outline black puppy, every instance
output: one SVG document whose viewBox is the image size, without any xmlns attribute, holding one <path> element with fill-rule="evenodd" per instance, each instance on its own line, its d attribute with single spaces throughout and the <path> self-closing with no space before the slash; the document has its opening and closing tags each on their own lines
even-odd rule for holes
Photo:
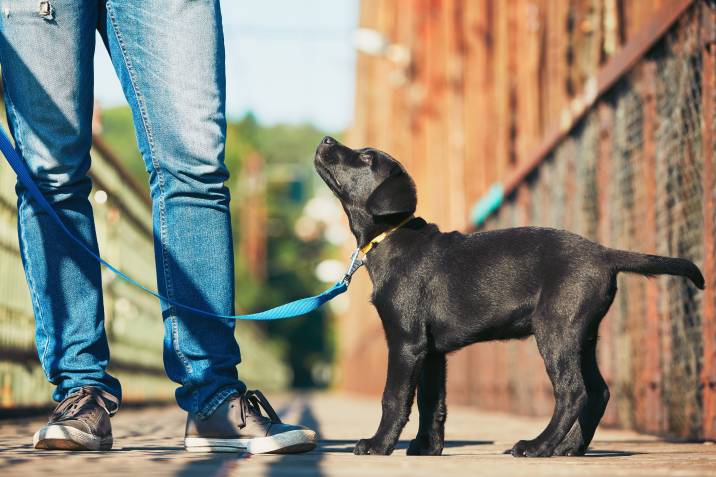
<svg viewBox="0 0 716 477">
<path fill-rule="evenodd" d="M 372 148 L 353 150 L 326 136 L 316 150 L 315 166 L 319 174 L 340 200 L 359 246 L 368 248 L 366 265 L 374 287 L 372 299 L 382 321 L 389 349 L 388 376 L 382 400 L 382 419 L 374 437 L 358 441 L 354 454 L 390 454 L 407 421 L 417 386 L 420 417 L 417 437 L 409 444 L 408 455 L 440 455 L 444 445 L 446 353 L 476 342 L 534 336 L 554 389 L 556 404 L 549 426 L 535 439 L 518 441 L 510 452 L 515 456 L 584 455 L 607 405 L 609 391 L 596 363 L 597 328 L 615 297 L 617 272 L 678 275 L 687 277 L 701 290 L 705 282 L 698 268 L 688 260 L 609 249 L 572 233 L 546 228 L 524 227 L 469 234 L 440 232 L 437 226 L 412 217 L 417 203 L 414 183 L 402 166 L 388 154 Z"/>
</svg>

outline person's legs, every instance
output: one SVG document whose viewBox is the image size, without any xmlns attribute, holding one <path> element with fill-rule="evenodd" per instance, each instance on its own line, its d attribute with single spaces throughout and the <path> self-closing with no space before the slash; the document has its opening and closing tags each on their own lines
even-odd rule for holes
<svg viewBox="0 0 716 477">
<path fill-rule="evenodd" d="M 3 3 L 0 18 L 0 56 L 8 120 L 18 150 L 30 169 L 39 187 L 68 227 L 96 250 L 97 245 L 91 205 L 88 199 L 91 183 L 87 173 L 90 164 L 91 128 L 93 96 L 93 58 L 98 10 L 96 3 L 79 0 L 54 1 L 55 11 L 41 17 L 37 0 L 16 0 Z M 56 387 L 53 397 L 59 402 L 82 387 L 98 388 L 120 399 L 121 395 L 120 383 L 106 372 L 109 354 L 104 325 L 100 270 L 98 263 L 75 245 L 28 196 L 18 185 L 18 226 L 20 247 L 36 321 L 36 343 L 42 367 L 48 378 Z"/>
<path fill-rule="evenodd" d="M 161 2 L 142 0 L 129 1 L 105 0 L 100 29 L 132 110 L 140 149 L 150 176 L 158 283 L 160 292 L 171 299 L 220 314 L 232 314 L 234 306 L 234 270 L 228 188 L 223 185 L 229 173 L 224 165 L 225 121 L 225 83 L 223 35 L 218 1 L 169 0 Z M 234 323 L 187 312 L 162 302 L 165 329 L 164 356 L 167 375 L 182 386 L 176 392 L 177 403 L 187 411 L 207 417 L 232 394 L 242 393 L 246 388 L 237 375 L 236 366 L 240 361 L 239 347 L 234 337 Z"/>
</svg>

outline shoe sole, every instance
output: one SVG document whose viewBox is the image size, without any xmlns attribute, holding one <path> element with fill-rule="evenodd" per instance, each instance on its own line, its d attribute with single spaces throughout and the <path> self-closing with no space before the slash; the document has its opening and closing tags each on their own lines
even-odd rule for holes
<svg viewBox="0 0 716 477">
<path fill-rule="evenodd" d="M 185 449 L 190 452 L 244 452 L 252 454 L 264 454 L 269 453 L 278 454 L 301 453 L 313 450 L 317 444 L 317 436 L 315 432 L 310 430 L 294 430 L 263 438 L 229 439 L 192 437 L 184 437 Z"/>
<path fill-rule="evenodd" d="M 58 450 L 83 450 L 87 451 L 110 450 L 113 444 L 113 440 L 112 436 L 102 438 L 69 426 L 57 425 L 50 425 L 39 430 L 33 437 L 33 445 L 35 449 Z"/>
</svg>

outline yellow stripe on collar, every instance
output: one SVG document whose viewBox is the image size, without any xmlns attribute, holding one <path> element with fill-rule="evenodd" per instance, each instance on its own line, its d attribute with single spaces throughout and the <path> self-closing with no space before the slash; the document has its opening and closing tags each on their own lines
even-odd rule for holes
<svg viewBox="0 0 716 477">
<path fill-rule="evenodd" d="M 401 227 L 414 218 L 412 215 L 405 219 L 397 225 L 387 230 L 376 237 L 360 249 L 363 254 L 367 254 L 373 247 L 385 239 L 389 235 L 396 230 Z"/>
</svg>

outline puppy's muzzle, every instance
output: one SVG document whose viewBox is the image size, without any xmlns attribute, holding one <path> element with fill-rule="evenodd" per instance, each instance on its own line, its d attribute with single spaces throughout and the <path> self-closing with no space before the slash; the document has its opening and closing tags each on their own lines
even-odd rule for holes
<svg viewBox="0 0 716 477">
<path fill-rule="evenodd" d="M 335 153 L 331 154 L 331 150 L 339 144 L 337 140 L 330 136 L 325 136 L 322 140 L 317 148 L 316 153 L 315 159 L 317 162 L 330 163 L 332 162 L 335 163 L 337 158 Z"/>
</svg>

